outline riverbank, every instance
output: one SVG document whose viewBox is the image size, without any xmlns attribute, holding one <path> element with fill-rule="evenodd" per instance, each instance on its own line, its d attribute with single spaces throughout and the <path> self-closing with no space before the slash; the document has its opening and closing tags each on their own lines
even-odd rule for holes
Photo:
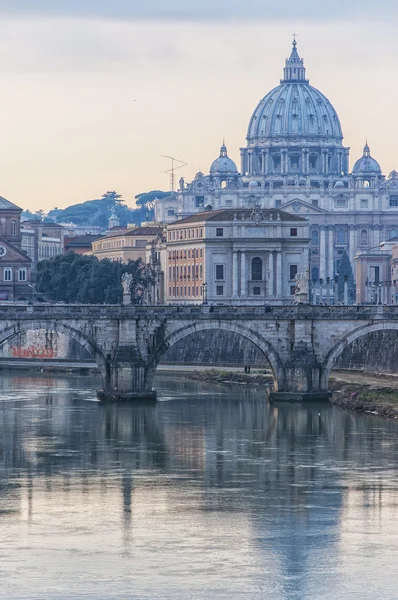
<svg viewBox="0 0 398 600">
<path fill-rule="evenodd" d="M 359 373 L 344 373 L 337 373 L 330 379 L 329 388 L 333 393 L 330 402 L 337 406 L 350 410 L 379 416 L 383 418 L 394 419 L 398 419 L 398 378 L 392 375 L 365 374 Z"/>
<path fill-rule="evenodd" d="M 250 374 L 242 373 L 240 369 L 232 371 L 230 370 L 206 369 L 198 370 L 193 367 L 192 372 L 184 372 L 183 376 L 188 379 L 213 383 L 228 384 L 239 384 L 248 385 L 246 384 L 257 385 L 272 386 L 273 382 L 273 378 L 270 373 L 262 371 L 256 371 Z"/>
</svg>

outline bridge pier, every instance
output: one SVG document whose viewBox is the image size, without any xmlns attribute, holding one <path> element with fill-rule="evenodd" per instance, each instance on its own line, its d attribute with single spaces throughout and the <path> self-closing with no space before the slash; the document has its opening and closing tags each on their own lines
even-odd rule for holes
<svg viewBox="0 0 398 600">
<path fill-rule="evenodd" d="M 311 345 L 301 341 L 294 348 L 289 359 L 285 362 L 284 369 L 285 373 L 284 382 L 279 387 L 277 392 L 271 393 L 270 397 L 272 401 L 295 401 L 299 402 L 312 401 L 324 401 L 329 399 L 331 394 L 328 390 L 323 388 L 322 381 L 322 366 L 317 359 Z"/>
<path fill-rule="evenodd" d="M 153 371 L 143 360 L 136 357 L 126 356 L 131 353 L 132 348 L 129 348 L 126 354 L 126 349 L 119 353 L 119 360 L 111 361 L 108 356 L 106 367 L 106 374 L 104 384 L 104 390 L 98 391 L 98 396 L 100 400 L 123 401 L 134 401 L 138 400 L 155 401 L 157 397 L 157 393 L 152 387 L 153 375 Z"/>
</svg>

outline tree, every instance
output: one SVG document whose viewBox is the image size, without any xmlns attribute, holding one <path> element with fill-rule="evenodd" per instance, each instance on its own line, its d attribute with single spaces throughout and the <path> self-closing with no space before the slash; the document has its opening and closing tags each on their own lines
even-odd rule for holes
<svg viewBox="0 0 398 600">
<path fill-rule="evenodd" d="M 339 269 L 338 274 L 338 301 L 343 303 L 344 299 L 344 281 L 347 280 L 348 290 L 348 304 L 354 304 L 356 299 L 356 289 L 354 277 L 351 263 L 349 258 L 345 250 L 341 256 Z"/>
<path fill-rule="evenodd" d="M 112 191 L 108 191 L 100 197 L 103 199 L 107 200 L 111 200 L 115 203 L 125 202 L 124 201 L 121 195 L 114 190 Z"/>
<path fill-rule="evenodd" d="M 151 273 L 141 260 L 130 261 L 126 264 L 112 261 L 108 259 L 98 260 L 95 256 L 80 255 L 70 252 L 64 255 L 38 262 L 37 285 L 37 290 L 50 300 L 55 301 L 101 304 L 106 303 L 114 304 L 121 303 L 123 294 L 121 280 L 123 273 L 129 273 L 133 275 L 132 290 L 132 297 L 137 300 L 139 296 L 139 290 L 146 290 L 152 282 Z"/>
</svg>

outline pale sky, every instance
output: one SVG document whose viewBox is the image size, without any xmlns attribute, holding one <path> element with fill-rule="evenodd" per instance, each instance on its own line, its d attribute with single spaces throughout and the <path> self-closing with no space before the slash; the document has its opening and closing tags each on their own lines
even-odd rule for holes
<svg viewBox="0 0 398 600">
<path fill-rule="evenodd" d="M 310 82 L 328 97 L 340 116 L 346 145 L 351 146 L 351 165 L 361 155 L 366 138 L 385 175 L 398 166 L 398 120 L 396 115 L 398 38 L 396 31 L 398 4 L 395 0 L 336 0 L 332 3 L 313 0 L 275 2 L 268 0 L 83 0 L 0 0 L 0 67 L 1 83 L 0 106 L 0 194 L 22 207 L 32 209 L 62 207 L 97 197 L 109 189 L 117 189 L 131 206 L 135 194 L 153 189 L 168 189 L 167 162 L 161 155 L 173 155 L 189 164 L 176 174 L 190 180 L 200 168 L 206 173 L 224 138 L 230 155 L 239 165 L 239 147 L 244 145 L 249 119 L 258 101 L 280 81 L 285 58 L 290 54 L 293 31 L 297 31 L 299 54 L 304 57 Z"/>
</svg>

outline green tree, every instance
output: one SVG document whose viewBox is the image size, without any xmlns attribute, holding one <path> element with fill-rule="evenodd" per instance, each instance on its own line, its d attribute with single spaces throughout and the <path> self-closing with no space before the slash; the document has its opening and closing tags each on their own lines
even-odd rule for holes
<svg viewBox="0 0 398 600">
<path fill-rule="evenodd" d="M 70 252 L 65 255 L 42 261 L 38 263 L 37 283 L 37 290 L 51 301 L 71 303 L 75 302 L 99 304 L 106 303 L 121 303 L 123 292 L 121 282 L 122 275 L 126 272 L 133 274 L 132 291 L 132 297 L 137 299 L 140 295 L 139 290 L 145 290 L 152 283 L 152 276 L 149 270 L 141 260 L 129 261 L 126 265 L 106 259 L 100 260 L 93 256 L 80 255 Z"/>
<path fill-rule="evenodd" d="M 349 304 L 354 304 L 356 299 L 356 289 L 352 266 L 349 258 L 345 249 L 341 256 L 339 269 L 338 274 L 338 301 L 343 303 L 344 299 L 344 281 L 347 280 L 348 288 L 348 300 Z"/>
</svg>

